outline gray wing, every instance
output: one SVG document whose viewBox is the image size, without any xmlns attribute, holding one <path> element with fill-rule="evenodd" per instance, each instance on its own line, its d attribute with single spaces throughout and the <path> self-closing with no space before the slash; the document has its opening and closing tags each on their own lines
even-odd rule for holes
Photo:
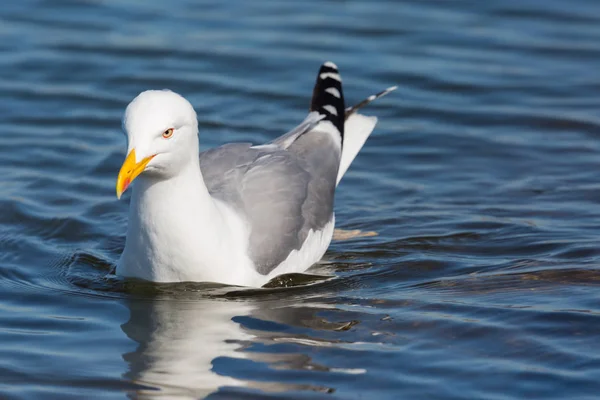
<svg viewBox="0 0 600 400">
<path fill-rule="evenodd" d="M 249 256 L 260 273 L 267 274 L 284 261 L 292 250 L 301 248 L 310 230 L 321 230 L 333 217 L 334 194 L 341 150 L 329 133 L 312 130 L 295 137 L 285 148 L 275 141 L 268 145 L 253 147 L 247 143 L 229 144 L 200 154 L 200 164 L 205 182 L 211 195 L 225 202 L 244 215 L 251 227 L 249 247 Z"/>
<path fill-rule="evenodd" d="M 334 196 L 341 156 L 341 146 L 343 142 L 345 111 L 341 79 L 336 64 L 327 61 L 320 67 L 313 93 L 309 115 L 296 129 L 265 145 L 255 147 L 248 144 L 231 144 L 201 154 L 200 163 L 205 182 L 211 195 L 225 202 L 244 215 L 250 226 L 249 255 L 260 273 L 267 274 L 285 260 L 291 251 L 300 249 L 311 230 L 319 231 L 332 219 Z"/>
<path fill-rule="evenodd" d="M 285 149 L 286 149 L 299 137 L 305 133 L 310 131 L 315 128 L 318 124 L 325 116 L 316 112 L 310 112 L 303 122 L 296 127 L 292 130 L 285 134 L 270 142 L 270 144 L 275 144 Z"/>
</svg>

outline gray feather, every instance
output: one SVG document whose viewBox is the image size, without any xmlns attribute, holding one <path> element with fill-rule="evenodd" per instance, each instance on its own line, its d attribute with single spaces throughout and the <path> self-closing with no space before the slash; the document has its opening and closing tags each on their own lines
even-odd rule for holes
<svg viewBox="0 0 600 400">
<path fill-rule="evenodd" d="M 270 144 L 275 144 L 285 149 L 286 149 L 299 137 L 303 134 L 310 131 L 315 128 L 318 124 L 325 116 L 316 112 L 310 112 L 303 122 L 299 124 L 296 128 L 272 141 Z"/>
</svg>

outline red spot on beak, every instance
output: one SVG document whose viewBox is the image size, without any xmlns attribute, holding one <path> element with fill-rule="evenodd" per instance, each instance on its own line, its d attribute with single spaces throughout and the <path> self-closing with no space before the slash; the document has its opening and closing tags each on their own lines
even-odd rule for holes
<svg viewBox="0 0 600 400">
<path fill-rule="evenodd" d="M 122 191 L 124 192 L 129 186 L 131 182 L 130 178 L 128 177 L 124 180 L 123 187 Z"/>
</svg>

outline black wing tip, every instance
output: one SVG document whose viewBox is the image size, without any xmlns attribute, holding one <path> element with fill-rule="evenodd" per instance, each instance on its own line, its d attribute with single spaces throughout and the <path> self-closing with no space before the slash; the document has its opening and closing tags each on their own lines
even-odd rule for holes
<svg viewBox="0 0 600 400">
<path fill-rule="evenodd" d="M 335 73 L 340 73 L 336 64 L 330 61 L 327 61 L 322 64 L 319 71 L 319 74 L 328 72 Z"/>
<path fill-rule="evenodd" d="M 327 61 L 321 65 L 318 73 L 311 103 L 310 111 L 316 111 L 325 116 L 324 119 L 330 121 L 338 130 L 343 138 L 344 133 L 345 109 L 343 92 L 342 87 L 342 82 L 337 65 L 331 61 Z"/>
</svg>

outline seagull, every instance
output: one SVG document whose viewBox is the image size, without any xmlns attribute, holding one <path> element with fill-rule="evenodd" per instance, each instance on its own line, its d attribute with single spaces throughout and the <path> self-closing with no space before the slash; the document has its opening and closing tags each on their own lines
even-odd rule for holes
<svg viewBox="0 0 600 400">
<path fill-rule="evenodd" d="M 359 114 L 360 108 L 394 90 L 395 86 L 367 98 L 353 107 L 345 108 L 342 81 L 337 67 L 332 61 L 322 64 L 318 73 L 308 116 L 293 130 L 265 144 L 231 143 L 205 151 L 199 152 L 198 121 L 194 108 L 184 97 L 170 90 L 148 90 L 140 93 L 127 107 L 122 120 L 128 143 L 127 156 L 118 174 L 116 192 L 119 199 L 133 181 L 125 246 L 115 271 L 119 276 L 157 282 L 211 282 L 239 286 L 260 287 L 278 275 L 289 273 L 302 273 L 322 258 L 331 241 L 335 226 L 334 195 L 337 186 L 375 126 L 378 118 Z"/>
</svg>

